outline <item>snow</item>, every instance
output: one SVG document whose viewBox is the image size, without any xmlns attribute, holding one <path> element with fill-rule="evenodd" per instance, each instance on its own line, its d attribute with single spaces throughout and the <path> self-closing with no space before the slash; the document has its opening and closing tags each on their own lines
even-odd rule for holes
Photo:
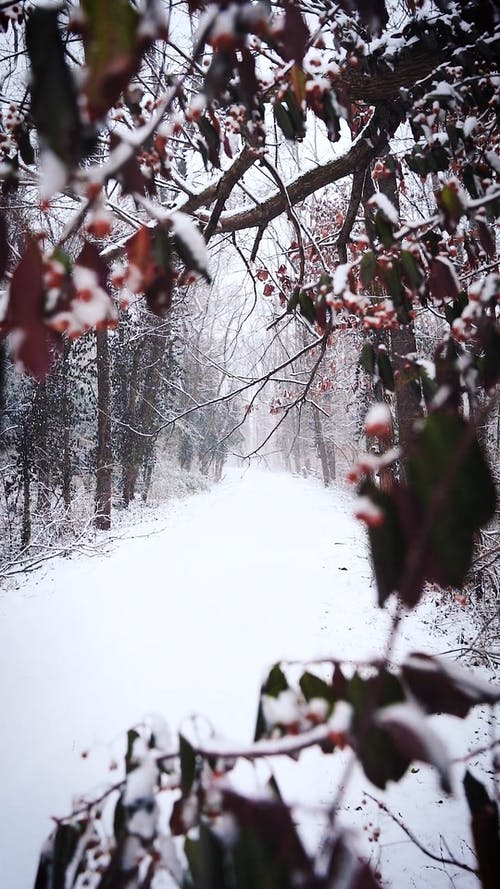
<svg viewBox="0 0 500 889">
<path fill-rule="evenodd" d="M 40 168 L 40 196 L 42 200 L 49 199 L 55 194 L 62 191 L 66 184 L 68 176 L 68 172 L 66 167 L 62 160 L 50 149 L 44 148 L 41 153 Z"/>
<path fill-rule="evenodd" d="M 118 779 L 110 764 L 123 761 L 124 732 L 151 714 L 163 714 L 172 732 L 185 729 L 188 714 L 203 713 L 220 733 L 233 740 L 232 750 L 249 744 L 253 734 L 260 685 L 270 666 L 281 658 L 308 660 L 323 656 L 370 660 L 381 653 L 390 623 L 390 608 L 378 610 L 362 526 L 352 518 L 353 498 L 338 488 L 325 489 L 315 480 L 252 469 L 244 473 L 232 468 L 218 488 L 169 505 L 93 558 L 58 559 L 0 592 L 0 670 L 2 675 L 0 753 L 3 778 L 0 784 L 0 886 L 24 889 L 32 883 L 40 848 L 51 827 L 50 816 L 68 813 L 74 793 L 88 793 Z M 383 811 L 364 797 L 364 791 L 378 794 L 357 767 L 341 804 L 340 821 L 358 831 L 361 845 L 398 889 L 423 885 L 432 889 L 451 885 L 444 867 L 425 858 Z M 425 844 L 440 854 L 441 834 L 459 859 L 472 861 L 464 797 L 444 798 L 435 771 L 417 764 L 398 785 L 391 785 L 385 798 L 390 809 L 401 815 Z M 331 802 L 350 753 L 347 749 L 329 757 L 307 750 L 297 763 L 287 758 L 276 761 L 275 773 L 288 802 L 313 807 Z M 415 650 L 437 653 L 457 647 L 457 637 L 468 625 L 456 610 L 449 616 L 431 597 L 403 621 L 394 655 L 396 660 Z M 465 723 L 453 717 L 427 719 L 455 758 L 490 741 L 494 718 L 490 707 L 477 707 Z M 152 771 L 146 760 L 127 788 L 131 796 L 149 790 Z M 478 885 L 471 875 L 448 868 L 457 889 L 473 889 Z M 306 841 L 312 843 L 322 831 L 320 815 L 303 827 Z M 475 775 L 484 782 L 490 759 L 476 755 L 471 764 Z M 330 729 L 344 730 L 351 717 L 335 708 Z M 162 746 L 170 750 L 169 734 L 163 726 Z M 374 825 L 381 830 L 379 839 L 369 842 Z M 311 729 L 319 738 L 325 726 Z"/>
<path fill-rule="evenodd" d="M 368 206 L 376 206 L 385 216 L 389 222 L 396 226 L 399 224 L 399 215 L 397 209 L 387 197 L 386 195 L 381 192 L 376 192 L 368 201 Z"/>
</svg>

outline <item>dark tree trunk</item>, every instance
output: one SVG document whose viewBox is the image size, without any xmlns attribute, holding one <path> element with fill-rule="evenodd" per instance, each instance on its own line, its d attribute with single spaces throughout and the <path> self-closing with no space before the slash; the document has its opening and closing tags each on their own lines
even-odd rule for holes
<svg viewBox="0 0 500 889">
<path fill-rule="evenodd" d="M 62 390 L 62 433 L 63 439 L 62 444 L 63 454 L 62 477 L 62 487 L 63 501 L 67 510 L 68 510 L 71 504 L 71 486 L 72 472 L 71 453 L 70 430 L 70 402 L 68 380 L 68 364 L 69 358 L 70 346 L 67 342 L 65 345 L 61 370 L 63 375 Z"/>
<path fill-rule="evenodd" d="M 29 544 L 31 536 L 31 491 L 30 478 L 29 439 L 27 430 L 25 425 L 21 442 L 22 452 L 21 457 L 23 492 L 23 508 L 21 538 L 21 546 L 25 547 Z"/>
<path fill-rule="evenodd" d="M 330 470 L 326 446 L 321 422 L 320 413 L 316 405 L 313 405 L 313 416 L 316 444 L 316 445 L 320 459 L 324 484 L 327 488 L 331 482 Z"/>
<path fill-rule="evenodd" d="M 97 406 L 98 410 L 97 423 L 97 470 L 95 503 L 96 511 L 94 522 L 97 528 L 105 530 L 109 529 L 111 525 L 111 487 L 112 477 L 110 399 L 111 392 L 110 379 L 110 364 L 108 334 L 107 329 L 97 330 L 96 336 L 97 344 Z"/>
</svg>

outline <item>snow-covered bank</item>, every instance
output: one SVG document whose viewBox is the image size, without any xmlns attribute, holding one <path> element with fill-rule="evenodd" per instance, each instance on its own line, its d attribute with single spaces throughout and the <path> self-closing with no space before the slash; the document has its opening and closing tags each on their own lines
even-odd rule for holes
<svg viewBox="0 0 500 889">
<path fill-rule="evenodd" d="M 228 737 L 247 742 L 253 731 L 259 685 L 268 665 L 282 657 L 309 659 L 322 655 L 363 658 L 380 652 L 390 617 L 376 608 L 363 531 L 352 517 L 349 496 L 334 489 L 325 490 L 315 481 L 253 470 L 241 475 L 233 472 L 215 489 L 169 507 L 102 558 L 54 561 L 15 591 L 0 593 L 0 668 L 2 677 L 0 751 L 3 776 L 0 789 L 0 885 L 13 889 L 30 887 L 41 842 L 50 828 L 48 816 L 68 812 L 72 792 L 87 790 L 106 778 L 108 765 L 121 746 L 121 733 L 149 713 L 163 713 L 174 731 L 188 713 L 202 712 Z M 459 855 L 466 824 L 463 804 L 443 801 L 435 777 L 420 766 L 389 792 L 390 802 L 438 852 L 441 831 Z M 384 823 L 376 848 L 385 871 L 399 875 L 396 887 L 452 885 L 442 869 L 422 871 L 429 864 L 401 832 L 367 804 L 361 825 Z M 301 769 L 287 762 L 280 771 L 287 776 L 287 797 L 313 803 L 329 799 L 339 761 L 307 756 Z M 423 604 L 403 625 L 397 652 L 421 648 L 436 652 L 453 647 L 453 636 L 439 632 L 440 616 L 432 603 Z M 459 755 L 470 744 L 489 739 L 486 711 L 480 711 L 466 724 L 449 719 L 446 731 Z M 346 801 L 348 818 L 368 780 L 356 775 L 353 791 Z M 456 887 L 475 886 L 473 877 L 457 878 Z"/>
</svg>

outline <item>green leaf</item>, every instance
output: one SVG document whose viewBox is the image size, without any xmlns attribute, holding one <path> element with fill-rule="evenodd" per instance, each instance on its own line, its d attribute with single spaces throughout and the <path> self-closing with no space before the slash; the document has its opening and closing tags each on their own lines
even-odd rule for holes
<svg viewBox="0 0 500 889">
<path fill-rule="evenodd" d="M 72 74 L 66 63 L 64 47 L 58 26 L 58 9 L 36 8 L 28 17 L 26 27 L 26 43 L 31 69 L 31 111 L 42 144 L 55 153 L 59 159 L 69 166 L 76 164 L 83 154 L 82 130 L 78 107 L 77 95 Z"/>
<path fill-rule="evenodd" d="M 299 683 L 302 692 L 307 703 L 312 699 L 319 698 L 326 700 L 331 705 L 334 701 L 334 695 L 332 687 L 322 679 L 309 671 L 305 671 L 300 678 Z"/>
<path fill-rule="evenodd" d="M 254 740 L 258 740 L 266 733 L 266 727 L 261 700 L 263 695 L 267 695 L 276 698 L 283 691 L 287 690 L 289 687 L 287 680 L 279 664 L 277 662 L 271 669 L 267 678 L 261 687 L 258 711 Z"/>
<path fill-rule="evenodd" d="M 196 772 L 196 758 L 194 750 L 192 746 L 182 734 L 179 734 L 179 748 L 181 775 L 181 788 L 183 795 L 187 795 L 190 791 L 192 787 Z"/>
<path fill-rule="evenodd" d="M 437 509 L 430 533 L 430 549 L 425 560 L 432 559 L 432 566 L 428 574 L 439 583 L 446 585 L 461 586 L 471 563 L 474 533 L 493 517 L 496 501 L 494 485 L 489 468 L 470 425 L 458 415 L 443 413 L 433 413 L 423 421 L 407 465 L 408 479 L 424 515 L 431 509 Z M 442 491 L 442 498 L 437 508 L 433 501 L 437 491 Z"/>
<path fill-rule="evenodd" d="M 404 563 L 405 544 L 397 510 L 390 495 L 377 488 L 372 482 L 367 481 L 361 486 L 359 491 L 360 495 L 368 497 L 383 513 L 383 520 L 381 524 L 369 526 L 368 531 L 371 557 L 378 591 L 378 603 L 381 608 L 387 598 L 397 587 Z"/>
<path fill-rule="evenodd" d="M 113 815 L 113 832 L 116 842 L 119 843 L 125 835 L 127 818 L 122 796 L 121 794 L 116 803 Z"/>
<path fill-rule="evenodd" d="M 348 698 L 355 712 L 352 732 L 357 740 L 357 751 L 362 766 L 368 778 L 378 787 L 384 788 L 388 780 L 398 781 L 405 772 L 411 760 L 399 751 L 387 732 L 382 728 L 373 724 L 374 713 L 367 719 L 369 711 L 405 701 L 405 695 L 397 677 L 384 670 L 380 675 L 366 680 L 362 679 L 358 672 L 355 672 L 348 685 Z"/>
<path fill-rule="evenodd" d="M 83 30 L 83 39 L 87 72 L 85 87 L 89 113 L 92 120 L 102 118 L 119 97 L 122 92 L 139 69 L 142 52 L 150 42 L 138 39 L 139 14 L 127 0 L 81 0 L 81 5 L 85 15 L 85 24 Z"/>
<path fill-rule="evenodd" d="M 390 248 L 394 242 L 393 227 L 385 215 L 381 210 L 378 210 L 375 215 L 374 222 L 375 231 L 384 247 Z"/>
<path fill-rule="evenodd" d="M 140 737 L 139 733 L 134 729 L 130 729 L 127 733 L 127 747 L 125 757 L 125 770 L 127 774 L 135 768 L 137 767 L 137 763 L 133 760 L 133 749 L 135 741 Z"/>
<path fill-rule="evenodd" d="M 273 105 L 275 119 L 282 132 L 287 140 L 294 141 L 296 137 L 296 132 L 294 123 L 288 110 L 279 100 Z"/>
<path fill-rule="evenodd" d="M 384 385 L 384 388 L 389 391 L 394 391 L 395 387 L 394 375 L 391 363 L 386 350 L 379 348 L 377 355 L 377 366 L 379 375 Z"/>
<path fill-rule="evenodd" d="M 314 303 L 311 297 L 308 293 L 301 291 L 299 294 L 299 301 L 300 313 L 312 324 L 314 324 L 316 320 L 316 315 Z"/>
<path fill-rule="evenodd" d="M 412 253 L 407 250 L 401 250 L 401 262 L 403 273 L 407 283 L 411 289 L 415 291 L 418 290 L 423 280 L 423 274 Z"/>
<path fill-rule="evenodd" d="M 78 842 L 84 831 L 87 823 L 82 821 L 75 824 L 59 824 L 57 828 L 54 840 L 52 881 L 50 889 L 65 889 L 66 882 L 65 880 L 66 870 L 75 853 Z"/>
<path fill-rule="evenodd" d="M 377 269 L 377 262 L 376 257 L 373 251 L 369 250 L 363 254 L 360 266 L 360 276 L 363 287 L 367 288 L 375 277 Z"/>
<path fill-rule="evenodd" d="M 449 183 L 442 187 L 437 196 L 438 205 L 443 215 L 444 223 L 446 229 L 450 234 L 455 230 L 464 212 L 464 208 L 455 183 Z"/>
<path fill-rule="evenodd" d="M 369 374 L 373 375 L 375 371 L 375 351 L 371 341 L 366 341 L 363 346 L 360 356 L 359 362 L 363 369 Z"/>
<path fill-rule="evenodd" d="M 224 847 L 221 841 L 213 831 L 206 825 L 204 821 L 200 821 L 200 827 L 198 856 L 199 874 L 199 881 L 195 884 L 197 889 L 229 889 L 229 884 L 226 878 L 225 857 L 225 852 Z"/>
</svg>

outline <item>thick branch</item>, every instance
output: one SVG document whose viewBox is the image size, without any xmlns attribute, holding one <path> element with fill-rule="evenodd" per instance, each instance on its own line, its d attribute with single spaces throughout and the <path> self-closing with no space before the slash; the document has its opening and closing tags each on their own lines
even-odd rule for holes
<svg viewBox="0 0 500 889">
<path fill-rule="evenodd" d="M 394 133 L 401 119 L 398 113 L 394 113 L 384 107 L 376 109 L 370 121 L 357 139 L 346 153 L 325 164 L 320 165 L 300 176 L 287 186 L 288 199 L 292 206 L 299 203 L 319 189 L 367 167 L 374 158 L 385 151 L 389 140 Z M 233 212 L 228 212 L 221 215 L 217 231 L 221 233 L 232 232 L 265 225 L 287 209 L 285 197 L 281 191 L 278 191 L 257 206 Z M 188 201 L 182 210 L 188 213 L 190 209 Z"/>
</svg>

